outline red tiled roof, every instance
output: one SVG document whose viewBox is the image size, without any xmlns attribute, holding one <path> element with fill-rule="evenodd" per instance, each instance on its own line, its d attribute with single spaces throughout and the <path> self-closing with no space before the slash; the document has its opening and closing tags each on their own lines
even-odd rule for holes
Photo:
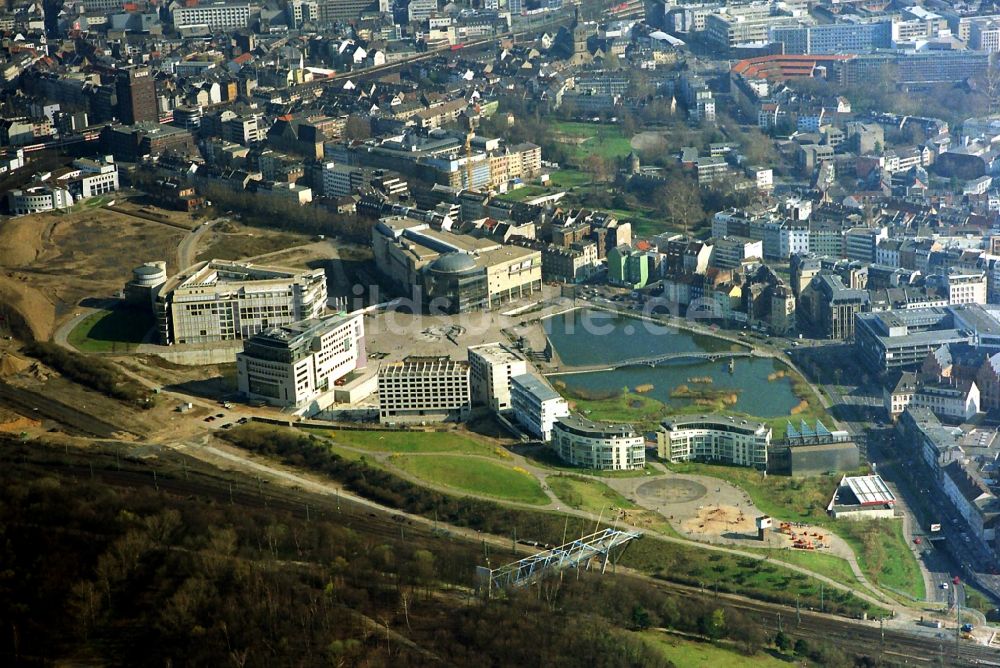
<svg viewBox="0 0 1000 668">
<path fill-rule="evenodd" d="M 731 72 L 747 78 L 762 78 L 776 80 L 780 80 L 811 75 L 816 66 L 826 64 L 853 59 L 855 55 L 769 55 L 741 60 L 732 66 Z"/>
</svg>

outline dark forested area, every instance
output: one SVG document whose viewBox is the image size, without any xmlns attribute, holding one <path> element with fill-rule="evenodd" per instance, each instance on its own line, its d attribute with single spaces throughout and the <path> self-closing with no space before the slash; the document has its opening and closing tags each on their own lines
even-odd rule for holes
<svg viewBox="0 0 1000 668">
<path fill-rule="evenodd" d="M 446 494 L 415 484 L 389 471 L 339 456 L 331 451 L 322 439 L 293 430 L 250 424 L 228 431 L 224 437 L 239 446 L 261 454 L 278 457 L 287 464 L 320 472 L 342 483 L 353 492 L 383 505 L 496 535 L 517 537 L 554 545 L 595 530 L 593 523 L 578 517 L 570 517 L 554 513 L 513 508 L 489 501 Z M 694 585 L 711 584 L 715 591 L 744 594 L 764 600 L 794 605 L 798 602 L 808 607 L 859 618 L 862 613 L 879 614 L 870 604 L 844 591 L 822 593 L 818 582 L 805 575 L 788 571 L 776 564 L 719 553 L 710 554 L 697 548 L 661 542 L 650 535 L 630 546 L 623 558 L 622 564 L 673 582 Z"/>
<path fill-rule="evenodd" d="M 375 520 L 347 524 L 260 505 L 225 502 L 215 493 L 173 494 L 162 471 L 159 484 L 118 485 L 132 473 L 149 476 L 149 464 L 91 451 L 85 453 L 0 436 L 0 664 L 10 666 L 48 665 L 57 661 L 98 665 L 215 666 L 352 665 L 387 666 L 444 665 L 469 666 L 669 666 L 632 631 L 661 625 L 740 638 L 751 651 L 764 640 L 756 625 L 735 612 L 723 618 L 715 605 L 683 602 L 637 581 L 586 575 L 548 581 L 501 600 L 481 601 L 469 588 L 481 546 L 418 532 L 390 539 Z M 185 489 L 218 486 L 220 481 L 184 468 Z"/>
</svg>

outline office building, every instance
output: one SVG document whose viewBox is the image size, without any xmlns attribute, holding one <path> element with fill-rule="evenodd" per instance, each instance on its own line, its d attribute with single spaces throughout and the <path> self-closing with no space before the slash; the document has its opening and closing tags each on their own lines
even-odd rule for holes
<svg viewBox="0 0 1000 668">
<path fill-rule="evenodd" d="M 904 369 L 914 369 L 921 366 L 928 354 L 945 344 L 970 342 L 973 337 L 972 332 L 957 325 L 951 311 L 945 308 L 933 307 L 904 310 L 896 310 L 873 313 L 859 313 L 855 320 L 855 341 L 861 361 L 871 369 L 882 373 Z"/>
<path fill-rule="evenodd" d="M 115 85 L 117 101 L 117 116 L 125 124 L 132 125 L 138 122 L 148 122 L 157 123 L 159 120 L 155 82 L 152 71 L 148 67 L 135 66 L 116 71 Z"/>
<path fill-rule="evenodd" d="M 740 266 L 746 260 L 754 258 L 763 259 L 763 241 L 734 236 L 726 236 L 712 240 L 713 248 L 710 260 L 710 265 L 721 269 L 734 269 Z"/>
<path fill-rule="evenodd" d="M 658 456 L 670 462 L 697 461 L 718 462 L 762 469 L 767 468 L 767 452 L 773 431 L 766 424 L 733 417 L 713 416 L 685 416 L 663 420 L 657 432 Z"/>
<path fill-rule="evenodd" d="M 363 315 L 356 313 L 309 319 L 277 327 L 270 327 L 245 340 L 243 352 L 236 355 L 238 389 L 244 396 L 278 406 L 299 408 L 306 407 L 312 412 L 326 408 L 333 400 L 333 391 L 338 381 L 366 364 Z"/>
<path fill-rule="evenodd" d="M 987 301 L 987 277 L 985 272 L 963 270 L 956 267 L 950 267 L 944 275 L 935 277 L 939 285 L 947 296 L 948 303 L 952 305 L 967 304 L 978 304 L 985 305 Z"/>
<path fill-rule="evenodd" d="M 373 252 L 378 271 L 401 292 L 421 300 L 420 307 L 428 311 L 456 313 L 493 307 L 534 294 L 542 288 L 542 263 L 540 251 L 519 246 L 503 245 L 489 239 L 456 234 L 432 228 L 430 224 L 404 216 L 392 216 L 380 220 L 372 230 Z"/>
<path fill-rule="evenodd" d="M 855 337 L 855 315 L 869 310 L 869 293 L 865 290 L 847 288 L 838 274 L 820 273 L 815 275 L 803 289 L 799 297 L 798 320 L 800 324 L 810 327 L 817 335 L 836 340 L 849 340 Z"/>
<path fill-rule="evenodd" d="M 318 317 L 323 314 L 327 299 L 326 275 L 323 269 L 304 271 L 217 260 L 200 262 L 168 280 L 159 293 L 156 304 L 160 340 L 163 344 L 206 343 L 246 339 L 266 329 Z"/>
<path fill-rule="evenodd" d="M 8 209 L 12 215 L 25 215 L 47 211 L 65 209 L 73 205 L 74 200 L 72 195 L 67 188 L 63 187 L 43 185 L 39 185 L 21 189 L 12 189 L 7 193 Z"/>
<path fill-rule="evenodd" d="M 762 44 L 769 41 L 769 34 L 772 29 L 787 26 L 798 26 L 799 20 L 791 17 L 771 16 L 768 5 L 728 6 L 724 12 L 708 15 L 705 19 L 705 39 L 723 54 L 728 55 L 733 47 L 743 44 Z"/>
<path fill-rule="evenodd" d="M 377 12 L 381 3 L 375 0 L 317 0 L 309 4 L 310 8 L 310 18 L 315 22 L 321 25 L 327 25 L 338 22 L 348 22 L 357 21 L 367 12 Z M 315 18 L 311 17 L 314 12 Z"/>
<path fill-rule="evenodd" d="M 470 367 L 470 373 L 472 400 L 475 405 L 484 405 L 496 412 L 506 412 L 512 409 L 511 390 L 511 381 L 513 377 L 527 373 L 527 364 L 523 357 L 507 345 L 497 342 L 467 348 Z"/>
<path fill-rule="evenodd" d="M 852 228 L 847 230 L 844 235 L 844 254 L 847 259 L 870 263 L 876 260 L 878 243 L 887 238 L 888 233 L 886 228 L 865 228 Z"/>
<path fill-rule="evenodd" d="M 970 27 L 969 46 L 973 49 L 990 53 L 1000 52 L 1000 21 L 992 20 L 979 20 L 972 23 Z"/>
<path fill-rule="evenodd" d="M 117 162 L 137 162 L 146 156 L 159 156 L 169 151 L 185 156 L 197 155 L 198 151 L 196 143 L 190 131 L 180 128 L 147 121 L 129 125 L 106 125 L 102 130 L 100 136 L 101 147 L 104 152 L 113 156 Z"/>
<path fill-rule="evenodd" d="M 97 159 L 83 158 L 74 160 L 71 168 L 57 179 L 67 185 L 71 193 L 78 199 L 85 199 L 102 195 L 117 191 L 119 187 L 119 172 L 112 155 Z"/>
<path fill-rule="evenodd" d="M 203 25 L 212 30 L 231 30 L 249 27 L 252 7 L 248 3 L 230 3 L 222 1 L 198 3 L 192 6 L 178 5 L 171 10 L 172 18 L 175 28 L 196 25 Z"/>
<path fill-rule="evenodd" d="M 642 469 L 645 465 L 645 446 L 643 436 L 630 425 L 598 423 L 576 415 L 568 415 L 557 420 L 553 426 L 551 446 L 560 459 L 571 465 L 595 470 L 627 470 Z"/>
<path fill-rule="evenodd" d="M 378 372 L 378 397 L 380 422 L 389 424 L 458 421 L 465 421 L 471 409 L 470 366 L 467 361 L 454 361 L 447 357 L 423 357 L 411 356 L 400 362 L 385 363 L 380 366 Z"/>
<path fill-rule="evenodd" d="M 512 377 L 511 382 L 511 402 L 513 410 L 513 416 L 517 423 L 530 434 L 546 442 L 551 440 L 553 426 L 558 419 L 571 415 L 567 401 L 557 393 L 543 380 L 528 373 Z"/>
<path fill-rule="evenodd" d="M 779 26 L 770 28 L 770 39 L 784 44 L 784 53 L 792 55 L 867 53 L 879 49 L 887 49 L 892 47 L 892 20 L 881 19 L 872 22 L 840 23 L 809 26 Z"/>
</svg>

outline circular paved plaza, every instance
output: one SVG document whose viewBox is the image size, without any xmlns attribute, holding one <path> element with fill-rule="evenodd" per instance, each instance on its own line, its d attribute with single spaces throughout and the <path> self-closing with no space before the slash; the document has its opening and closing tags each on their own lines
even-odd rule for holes
<svg viewBox="0 0 1000 668">
<path fill-rule="evenodd" d="M 636 489 L 636 493 L 641 503 L 645 502 L 650 503 L 682 504 L 695 502 L 706 496 L 708 490 L 706 486 L 696 481 L 682 478 L 663 478 L 644 483 Z"/>
</svg>

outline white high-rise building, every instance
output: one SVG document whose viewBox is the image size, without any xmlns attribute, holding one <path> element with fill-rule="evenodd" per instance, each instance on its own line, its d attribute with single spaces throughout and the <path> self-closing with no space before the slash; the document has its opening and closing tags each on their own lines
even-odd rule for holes
<svg viewBox="0 0 1000 668">
<path fill-rule="evenodd" d="M 166 345 L 182 343 L 208 343 L 229 340 L 246 339 L 266 329 L 317 317 L 323 314 L 327 299 L 326 275 L 323 269 L 301 270 L 262 266 L 245 263 L 213 260 L 199 263 L 168 280 L 157 296 L 156 309 L 161 342 Z"/>
<path fill-rule="evenodd" d="M 730 417 L 714 416 L 691 416 L 674 418 L 663 421 L 657 433 L 658 455 L 666 461 L 679 462 L 692 460 L 718 462 L 765 469 L 767 464 L 767 450 L 773 430 L 764 423 Z"/>
<path fill-rule="evenodd" d="M 553 426 L 558 419 L 569 415 L 570 411 L 567 401 L 536 376 L 528 374 L 511 377 L 511 401 L 515 420 L 532 435 L 546 442 L 551 440 Z"/>
<path fill-rule="evenodd" d="M 237 355 L 237 377 L 239 392 L 252 399 L 260 399 L 277 406 L 308 407 L 313 412 L 324 409 L 331 403 L 336 382 L 366 364 L 363 316 L 358 313 L 336 315 L 320 319 L 312 319 L 268 329 L 245 341 L 243 352 Z"/>
<path fill-rule="evenodd" d="M 468 348 L 468 357 L 470 365 L 471 390 L 473 403 L 477 405 L 487 405 L 492 411 L 501 412 L 511 410 L 511 378 L 527 373 L 527 362 L 515 351 L 502 343 L 496 342 Z"/>
<path fill-rule="evenodd" d="M 576 415 L 570 415 L 558 419 L 554 425 L 552 435 L 552 447 L 560 458 L 571 465 L 600 470 L 629 470 L 640 469 L 645 466 L 645 444 L 643 436 L 630 425 L 598 423 Z"/>
</svg>

